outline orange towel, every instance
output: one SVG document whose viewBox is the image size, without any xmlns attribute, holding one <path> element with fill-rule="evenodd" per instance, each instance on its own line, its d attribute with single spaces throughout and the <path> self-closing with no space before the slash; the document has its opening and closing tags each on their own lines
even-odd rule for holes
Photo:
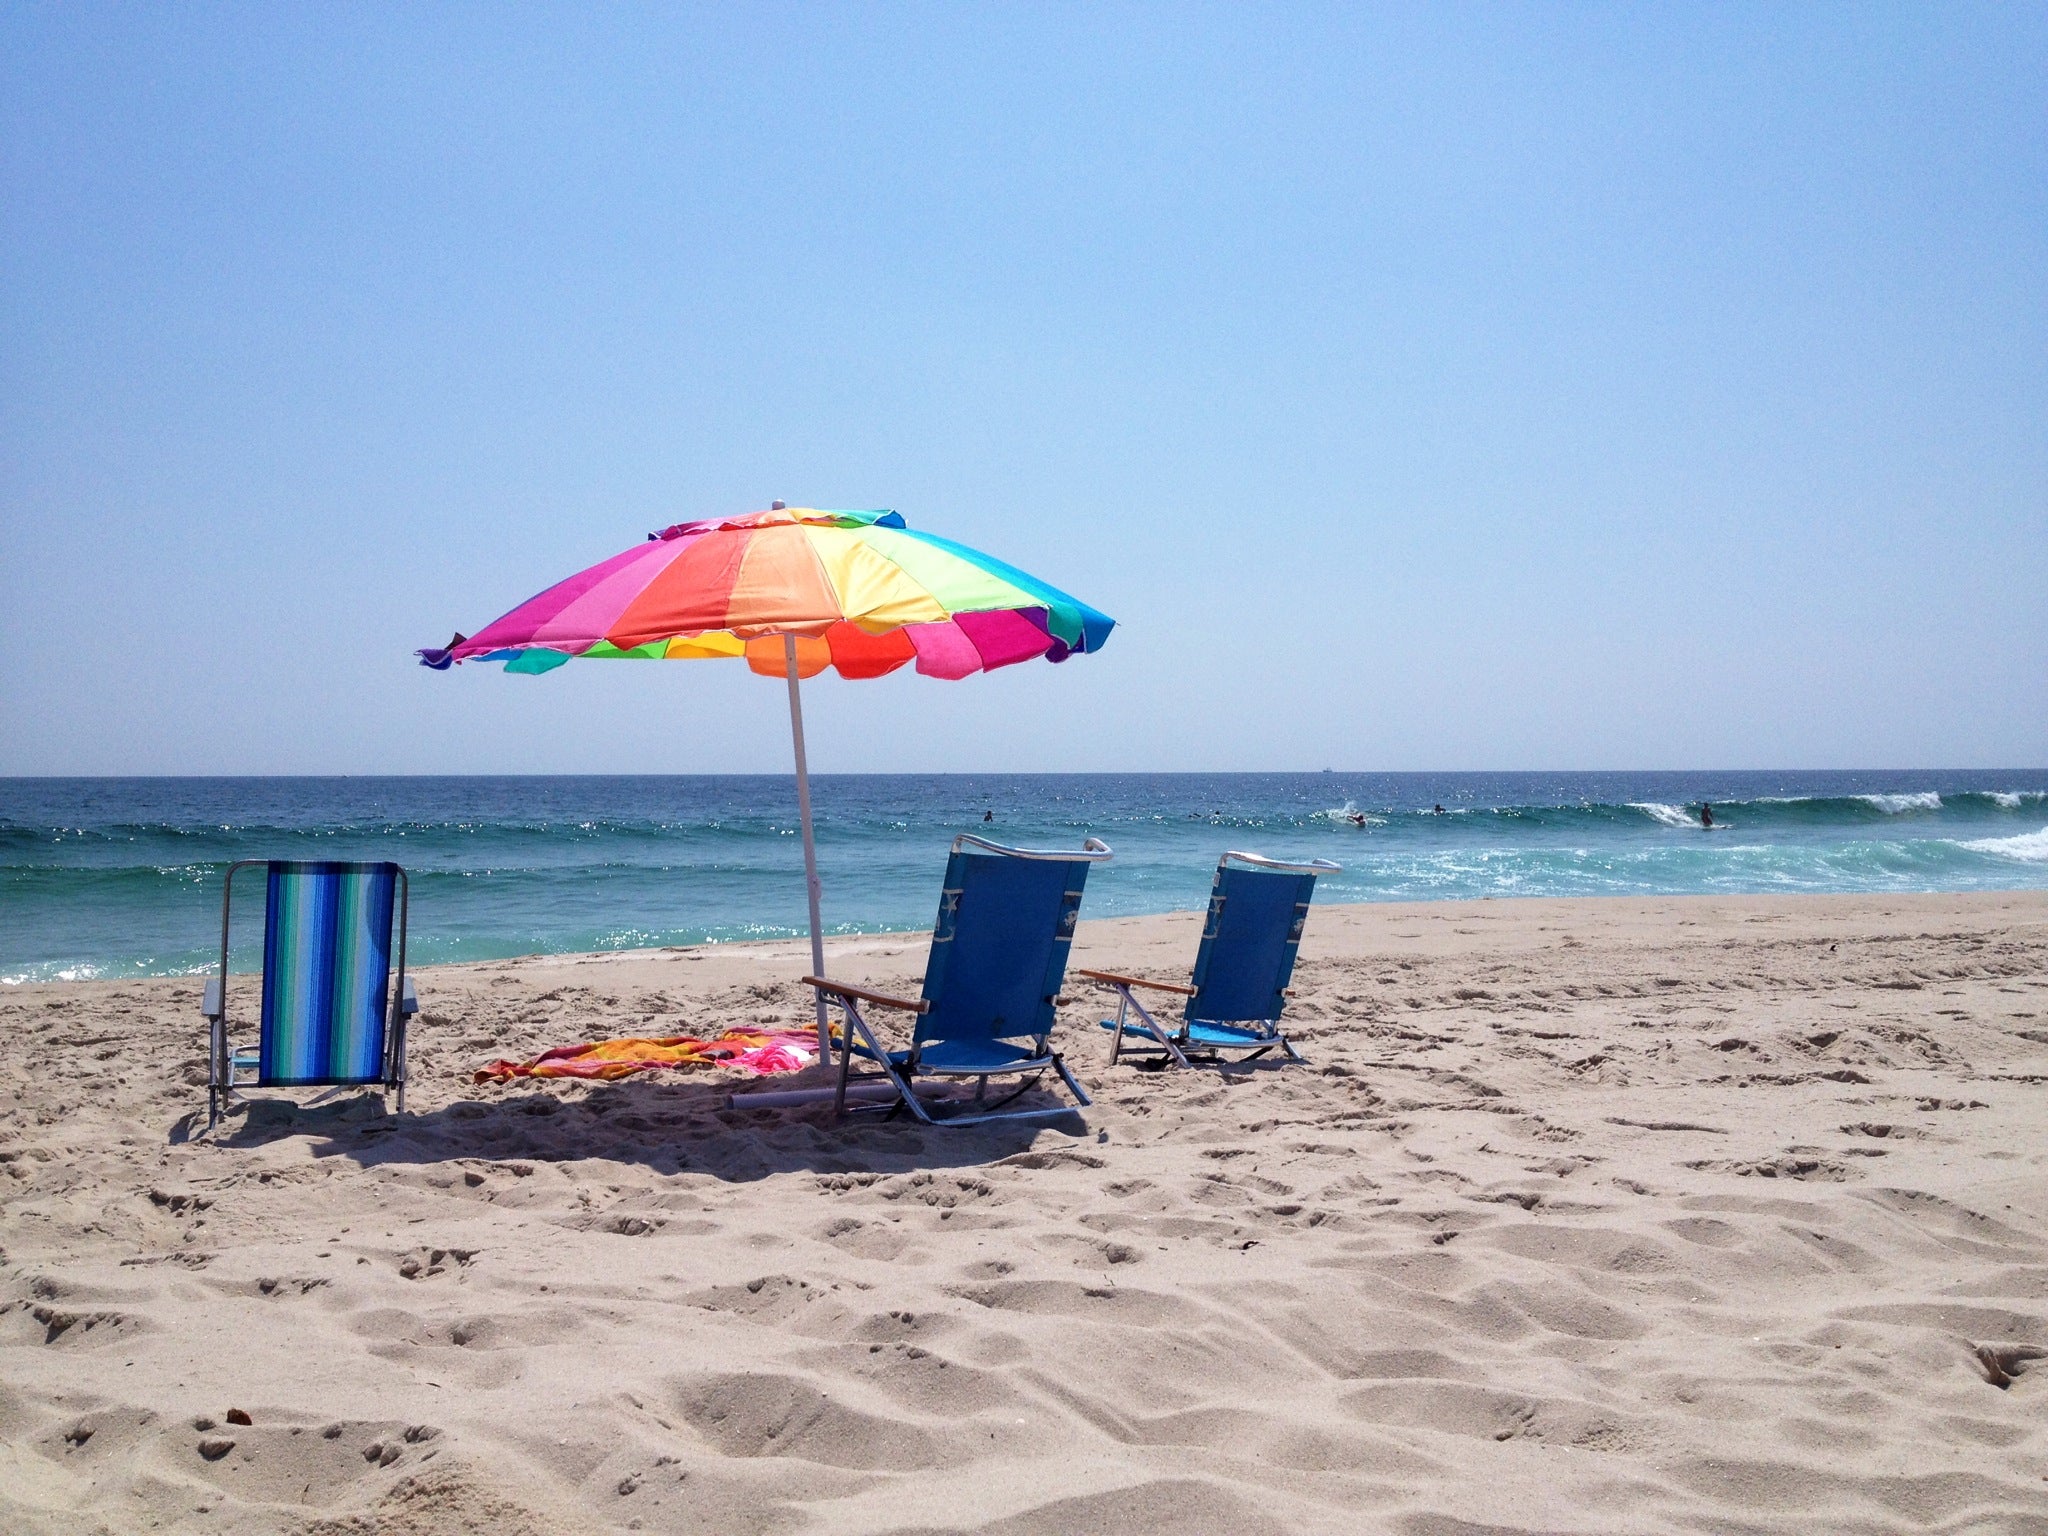
<svg viewBox="0 0 2048 1536">
<path fill-rule="evenodd" d="M 496 1060 L 475 1071 L 475 1083 L 502 1082 L 521 1077 L 561 1077 L 611 1080 L 642 1071 L 729 1067 L 760 1075 L 801 1070 L 817 1060 L 816 1034 L 803 1030 L 731 1030 L 710 1041 L 686 1036 L 655 1038 L 631 1037 L 602 1040 L 554 1048 L 527 1062 Z"/>
</svg>

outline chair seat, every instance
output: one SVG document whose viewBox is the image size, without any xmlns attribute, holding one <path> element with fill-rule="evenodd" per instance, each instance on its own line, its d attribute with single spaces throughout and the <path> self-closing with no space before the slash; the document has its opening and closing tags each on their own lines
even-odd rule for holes
<svg viewBox="0 0 2048 1536">
<path fill-rule="evenodd" d="M 1185 1024 L 1178 1032 L 1169 1030 L 1170 1037 L 1180 1045 L 1216 1048 L 1253 1048 L 1275 1044 L 1280 1038 L 1278 1030 L 1251 1025 L 1241 1026 L 1212 1023 Z M 1135 1024 L 1127 1024 L 1125 1029 L 1138 1050 L 1157 1049 L 1148 1033 Z M 1114 1033 L 1119 1028 L 1116 1019 L 1102 1019 L 1099 1027 Z"/>
<path fill-rule="evenodd" d="M 973 1074 L 1016 1071 L 1050 1059 L 1039 1041 L 1017 1042 L 1001 1039 L 986 1040 L 932 1041 L 924 1043 L 918 1054 L 918 1070 L 951 1074 Z M 890 1051 L 891 1061 L 900 1067 L 910 1060 L 909 1050 Z"/>
<path fill-rule="evenodd" d="M 927 1072 L 974 1075 L 1016 1071 L 1048 1062 L 1052 1057 L 1035 1042 L 1024 1044 L 998 1039 L 983 1041 L 926 1042 L 919 1053 L 918 1070 Z M 873 1061 L 882 1059 L 865 1042 L 856 1039 L 852 1049 L 853 1057 Z M 891 1065 L 901 1068 L 909 1064 L 911 1053 L 907 1048 L 887 1051 L 887 1059 Z"/>
<path fill-rule="evenodd" d="M 1191 1045 L 1211 1047 L 1252 1047 L 1271 1044 L 1279 1037 L 1275 1029 L 1253 1025 L 1235 1025 L 1205 1022 L 1189 1022 L 1185 1028 L 1184 1040 Z"/>
</svg>

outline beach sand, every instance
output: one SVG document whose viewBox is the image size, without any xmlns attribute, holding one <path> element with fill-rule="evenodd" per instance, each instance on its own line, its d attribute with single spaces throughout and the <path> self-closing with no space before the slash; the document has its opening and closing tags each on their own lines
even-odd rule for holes
<svg viewBox="0 0 2048 1536">
<path fill-rule="evenodd" d="M 468 965 L 423 971 L 408 1115 L 393 1119 L 359 1096 L 301 1109 L 268 1095 L 206 1138 L 197 979 L 18 987 L 0 1000 L 0 1528 L 13 1532 L 1278 1532 L 2048 1532 L 2048 1079 L 2048 895 L 1511 901 L 1315 910 L 1291 1009 L 1309 1064 L 1164 1074 L 1109 1064 L 1099 992 L 1069 979 L 1062 1043 L 1097 1102 L 1079 1121 L 952 1131 L 723 1108 L 727 1077 L 471 1087 L 477 1063 L 594 1036 L 804 1022 L 803 946 L 781 943 Z M 1074 962 L 1185 977 L 1196 916 L 1084 922 Z M 914 991 L 925 946 L 912 937 L 835 942 L 835 974 Z"/>
</svg>

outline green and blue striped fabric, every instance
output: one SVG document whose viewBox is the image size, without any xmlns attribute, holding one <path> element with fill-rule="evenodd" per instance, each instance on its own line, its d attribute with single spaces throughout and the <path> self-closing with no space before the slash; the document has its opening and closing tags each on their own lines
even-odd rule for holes
<svg viewBox="0 0 2048 1536">
<path fill-rule="evenodd" d="M 259 1076 L 262 1085 L 309 1085 L 377 1082 L 384 1079 L 392 926 L 398 866 L 389 862 L 271 861 L 268 874 Z"/>
</svg>

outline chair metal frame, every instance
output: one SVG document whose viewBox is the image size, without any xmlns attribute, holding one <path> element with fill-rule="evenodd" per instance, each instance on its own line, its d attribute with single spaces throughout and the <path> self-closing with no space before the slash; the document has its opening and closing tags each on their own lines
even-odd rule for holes
<svg viewBox="0 0 2048 1536">
<path fill-rule="evenodd" d="M 1179 1069 L 1191 1066 L 1191 1054 L 1218 1061 L 1223 1050 L 1245 1050 L 1240 1062 L 1254 1060 L 1276 1048 L 1296 1064 L 1305 1060 L 1281 1028 L 1278 1010 L 1270 1020 L 1197 1021 L 1184 1017 L 1178 1029 L 1169 1029 L 1134 995 L 1137 988 L 1194 998 L 1200 990 L 1197 986 L 1081 968 L 1074 974 L 1113 989 L 1118 995 L 1117 1017 L 1103 1025 L 1113 1031 L 1111 1065 L 1118 1063 L 1126 1052 L 1126 1034 L 1137 1033 L 1147 1041 L 1130 1052 L 1135 1056 L 1160 1056 Z M 1234 861 L 1249 867 L 1287 873 L 1320 875 L 1341 872 L 1341 866 L 1329 860 L 1285 861 L 1232 849 L 1218 858 L 1218 877 Z M 1243 1042 L 1191 1041 L 1191 1028 L 1196 1024 L 1243 1034 Z M 1204 942 L 1213 937 L 1221 917 L 1220 902 L 1212 896 L 1204 924 Z M 1293 995 L 1291 989 L 1282 989 L 1281 998 Z"/>
<path fill-rule="evenodd" d="M 269 871 L 272 865 L 290 860 L 244 859 L 229 865 L 223 888 L 219 973 L 206 981 L 201 1012 L 209 1024 L 209 1131 L 215 1126 L 238 1089 L 263 1086 L 260 1050 L 230 1050 L 226 1001 L 234 882 L 236 874 L 253 866 Z M 407 1079 L 406 1042 L 408 1021 L 419 1009 L 417 993 L 405 966 L 409 910 L 409 876 L 402 866 L 392 865 L 397 875 L 397 900 L 394 919 L 397 930 L 396 960 L 386 992 L 381 1076 L 317 1085 L 333 1089 L 374 1084 L 396 1092 L 396 1112 L 403 1113 Z"/>
<path fill-rule="evenodd" d="M 1050 1025 L 1018 1059 L 1001 1067 L 1000 1075 L 1018 1074 L 1026 1078 L 1014 1090 L 991 1103 L 988 1098 L 990 1071 L 931 1064 L 920 1059 L 915 1027 L 905 1060 L 899 1065 L 862 1013 L 861 1003 L 921 1016 L 930 1011 L 930 1000 L 904 998 L 809 975 L 803 981 L 844 1012 L 845 1028 L 834 1035 L 840 1053 L 835 1102 L 837 1115 L 872 1112 L 890 1115 L 904 1108 L 923 1125 L 954 1126 L 1012 1119 L 1056 1118 L 1093 1105 L 1092 1099 L 1076 1079 L 1060 1054 L 1051 1049 Z M 1091 836 L 1079 851 L 1017 848 L 965 833 L 955 836 L 949 853 L 956 855 L 969 845 L 999 856 L 1038 860 L 1099 863 L 1114 857 L 1109 845 Z M 919 1076 L 977 1079 L 970 1112 L 932 1114 L 938 1101 L 926 1101 L 916 1092 L 913 1080 Z M 1001 1108 L 1023 1094 L 1048 1071 L 1056 1074 L 1076 1102 L 1042 1109 L 1006 1110 Z M 850 1085 L 879 1083 L 893 1090 L 893 1096 L 874 1103 L 848 1103 Z M 858 1073 L 851 1070 L 856 1053 L 875 1063 L 875 1070 Z M 945 891 L 941 901 L 958 898 L 958 891 Z"/>
</svg>

